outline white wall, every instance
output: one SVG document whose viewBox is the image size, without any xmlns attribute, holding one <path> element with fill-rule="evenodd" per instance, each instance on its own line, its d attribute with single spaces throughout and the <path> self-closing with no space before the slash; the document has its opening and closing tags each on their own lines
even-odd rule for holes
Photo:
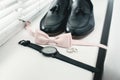
<svg viewBox="0 0 120 80">
<path fill-rule="evenodd" d="M 113 0 L 115 1 L 114 6 L 114 10 L 112 23 L 111 28 L 109 40 L 109 49 L 108 50 L 106 59 L 105 64 L 105 68 L 104 73 L 103 80 L 120 80 L 120 0 Z"/>
</svg>

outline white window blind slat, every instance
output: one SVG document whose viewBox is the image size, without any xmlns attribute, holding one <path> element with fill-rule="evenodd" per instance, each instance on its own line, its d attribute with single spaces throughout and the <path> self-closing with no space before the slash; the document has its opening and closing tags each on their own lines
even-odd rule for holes
<svg viewBox="0 0 120 80">
<path fill-rule="evenodd" d="M 0 19 L 8 15 L 12 12 L 20 7 L 21 3 L 16 3 L 10 6 L 11 7 L 4 8 L 4 9 L 0 11 Z"/>
<path fill-rule="evenodd" d="M 28 0 L 17 0 L 15 1 L 19 1 L 23 2 L 30 1 Z"/>
<path fill-rule="evenodd" d="M 0 3 L 0 10 L 5 8 L 6 7 L 7 7 L 16 2 L 16 0 L 2 0 Z"/>
<path fill-rule="evenodd" d="M 7 16 L 1 19 L 0 20 L 0 31 L 8 25 L 9 25 L 14 21 L 18 19 L 20 15 L 20 12 L 17 12 L 15 11 L 13 12 Z"/>
<path fill-rule="evenodd" d="M 29 0 L 23 3 L 23 7 L 24 9 L 32 5 L 37 1 L 39 0 Z M 40 0 L 40 1 L 41 1 L 42 0 Z"/>
<path fill-rule="evenodd" d="M 40 4 L 38 0 L 37 2 L 36 2 L 32 5 L 31 6 L 26 8 L 27 9 L 23 9 L 22 14 L 22 15 L 26 15 L 27 14 L 33 10 L 37 7 L 40 7 L 39 3 Z"/>
</svg>

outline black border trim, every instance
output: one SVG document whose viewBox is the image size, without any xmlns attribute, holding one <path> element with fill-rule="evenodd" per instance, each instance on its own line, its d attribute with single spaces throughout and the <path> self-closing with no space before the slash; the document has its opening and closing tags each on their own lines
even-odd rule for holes
<svg viewBox="0 0 120 80">
<path fill-rule="evenodd" d="M 108 45 L 108 41 L 110 29 L 112 17 L 113 9 L 114 0 L 108 0 L 107 9 L 105 18 L 103 30 L 101 39 L 100 43 L 106 45 L 107 46 Z M 102 80 L 102 78 L 104 67 L 104 63 L 106 55 L 107 50 L 100 48 L 99 49 L 97 61 L 96 68 L 99 68 L 100 70 L 100 72 L 99 73 L 95 73 L 94 78 L 94 80 Z"/>
</svg>

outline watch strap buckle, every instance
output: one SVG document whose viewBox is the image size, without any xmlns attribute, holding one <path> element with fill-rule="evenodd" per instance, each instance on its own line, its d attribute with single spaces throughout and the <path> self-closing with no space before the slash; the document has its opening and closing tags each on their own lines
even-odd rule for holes
<svg viewBox="0 0 120 80">
<path fill-rule="evenodd" d="M 19 43 L 20 45 L 27 46 L 31 43 L 30 42 L 29 40 L 25 41 L 26 40 L 21 40 Z"/>
</svg>

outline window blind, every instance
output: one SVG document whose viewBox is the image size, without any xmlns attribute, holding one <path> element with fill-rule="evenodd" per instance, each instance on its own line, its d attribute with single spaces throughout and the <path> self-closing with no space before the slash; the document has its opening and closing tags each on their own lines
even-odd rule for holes
<svg viewBox="0 0 120 80">
<path fill-rule="evenodd" d="M 16 10 L 20 7 L 21 3 L 17 3 L 12 5 L 11 6 L 6 8 L 2 10 L 0 10 L 0 19 L 6 16 L 15 10 Z"/>
<path fill-rule="evenodd" d="M 0 10 L 5 8 L 6 7 L 10 6 L 11 5 L 17 1 L 15 0 L 3 0 L 1 1 L 0 2 Z"/>
<path fill-rule="evenodd" d="M 23 28 L 24 24 L 21 20 L 20 22 L 20 19 L 27 21 L 30 20 L 28 21 L 32 21 L 33 17 L 34 18 L 43 11 L 49 8 L 49 6 L 52 1 L 53 0 L 0 0 L 0 46 L 2 45 L 9 39 Z"/>
</svg>

